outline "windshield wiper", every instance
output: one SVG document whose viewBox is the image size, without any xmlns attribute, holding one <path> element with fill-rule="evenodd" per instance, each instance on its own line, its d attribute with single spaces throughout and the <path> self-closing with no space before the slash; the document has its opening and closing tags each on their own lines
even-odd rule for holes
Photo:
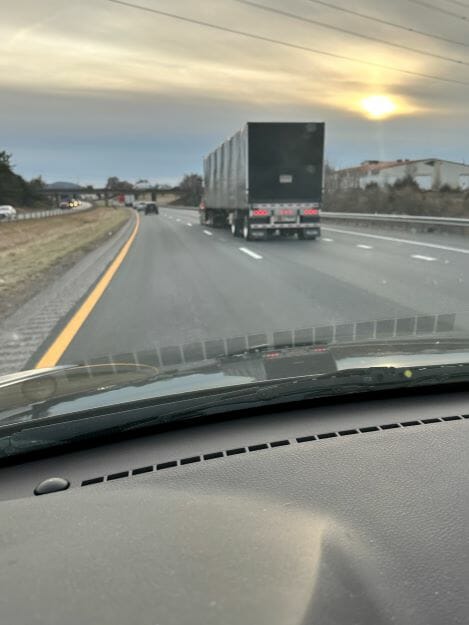
<svg viewBox="0 0 469 625">
<path fill-rule="evenodd" d="M 179 395 L 57 416 L 40 418 L 0 427 L 0 457 L 7 457 L 42 449 L 79 442 L 88 439 L 135 431 L 141 428 L 168 424 L 247 409 L 341 395 L 443 384 L 469 381 L 469 362 L 453 365 L 440 365 L 410 368 L 374 367 L 363 369 L 350 369 L 321 375 L 245 384 L 234 387 L 204 391 L 196 391 Z"/>
</svg>

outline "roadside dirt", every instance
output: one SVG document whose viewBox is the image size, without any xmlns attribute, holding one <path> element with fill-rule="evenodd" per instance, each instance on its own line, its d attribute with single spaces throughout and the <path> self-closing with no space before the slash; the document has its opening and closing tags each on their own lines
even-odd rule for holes
<svg viewBox="0 0 469 625">
<path fill-rule="evenodd" d="M 51 281 L 63 273 L 87 253 L 114 234 L 127 222 L 131 214 L 129 209 L 96 208 L 87 212 L 28 221 L 1 223 L 0 228 L 0 319 L 9 315 L 20 305 L 32 297 Z"/>
</svg>

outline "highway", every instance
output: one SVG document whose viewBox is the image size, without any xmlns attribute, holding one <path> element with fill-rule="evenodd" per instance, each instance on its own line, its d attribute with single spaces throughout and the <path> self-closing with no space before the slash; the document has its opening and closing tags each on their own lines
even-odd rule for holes
<svg viewBox="0 0 469 625">
<path fill-rule="evenodd" d="M 130 354 L 155 348 L 207 340 L 349 322 L 464 311 L 468 309 L 469 244 L 461 237 L 369 231 L 361 232 L 356 228 L 323 225 L 323 237 L 317 241 L 276 240 L 265 242 L 246 241 L 232 237 L 228 230 L 208 229 L 199 224 L 197 212 L 186 209 L 162 208 L 159 215 L 142 215 L 134 243 L 111 282 L 61 358 L 61 364 L 86 361 L 112 354 Z"/>
</svg>

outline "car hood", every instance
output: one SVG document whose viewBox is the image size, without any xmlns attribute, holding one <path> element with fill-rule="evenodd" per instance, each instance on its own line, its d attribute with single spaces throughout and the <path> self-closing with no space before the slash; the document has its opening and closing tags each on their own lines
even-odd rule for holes
<svg viewBox="0 0 469 625">
<path fill-rule="evenodd" d="M 112 361 L 83 365 L 70 365 L 42 370 L 26 371 L 0 378 L 0 426 L 25 421 L 162 398 L 180 397 L 195 392 L 202 394 L 215 389 L 235 387 L 259 382 L 316 376 L 347 370 L 364 370 L 374 367 L 425 367 L 469 363 L 469 337 L 454 333 L 444 338 L 432 336 L 346 342 L 327 345 L 319 344 L 276 347 L 265 345 L 233 354 L 225 354 L 177 366 L 171 365 L 149 364 L 154 354 L 144 352 L 135 354 L 135 362 L 128 362 L 128 356 L 121 358 L 114 356 Z"/>
</svg>

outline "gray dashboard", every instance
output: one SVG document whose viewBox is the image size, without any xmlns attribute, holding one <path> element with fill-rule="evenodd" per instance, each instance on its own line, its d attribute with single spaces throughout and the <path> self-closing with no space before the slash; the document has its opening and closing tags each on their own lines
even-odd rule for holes
<svg viewBox="0 0 469 625">
<path fill-rule="evenodd" d="M 466 587 L 469 573 L 468 395 L 449 395 L 324 406 L 200 426 L 44 459 L 0 470 L 1 547 L 0 552 L 0 613 L 5 624 L 181 625 L 238 624 L 443 624 L 469 622 L 469 595 Z M 57 475 L 71 481 L 67 491 L 36 497 L 32 494 L 37 482 Z"/>
</svg>

